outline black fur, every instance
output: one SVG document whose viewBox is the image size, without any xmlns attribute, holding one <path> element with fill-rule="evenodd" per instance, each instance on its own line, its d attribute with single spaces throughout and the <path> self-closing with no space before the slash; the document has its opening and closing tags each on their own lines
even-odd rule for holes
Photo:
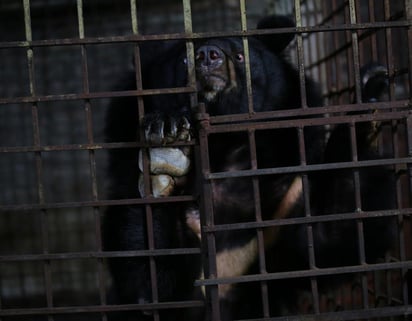
<svg viewBox="0 0 412 321">
<path fill-rule="evenodd" d="M 109 251 L 128 250 L 145 250 L 149 248 L 147 227 L 149 217 L 153 222 L 154 247 L 158 249 L 200 246 L 195 232 L 186 222 L 187 206 L 194 208 L 196 204 L 173 203 L 152 206 L 152 214 L 147 214 L 144 205 L 110 206 L 105 216 L 105 249 Z M 209 115 L 224 115 L 248 112 L 243 48 L 241 38 L 224 38 L 195 42 L 196 60 L 196 71 L 200 101 L 204 102 Z M 297 108 L 301 106 L 300 88 L 298 72 L 284 57 L 282 51 L 293 38 L 290 34 L 275 34 L 249 39 L 253 104 L 255 112 Z M 359 264 L 356 220 L 312 224 L 317 267 Z M 322 171 L 309 174 L 311 214 L 317 215 L 355 212 L 353 170 L 346 170 Z M 187 75 L 184 43 L 174 42 L 155 49 L 151 44 L 141 46 L 143 88 L 184 87 L 187 83 Z M 200 289 L 192 287 L 201 272 L 200 259 L 197 255 L 155 256 L 159 302 L 201 298 Z M 152 303 L 150 256 L 111 259 L 109 263 L 114 282 L 115 303 Z M 255 221 L 255 212 L 252 178 L 233 178 L 214 182 L 214 218 L 216 224 Z M 308 269 L 308 247 L 306 224 L 281 228 L 279 235 L 270 235 L 271 242 L 266 245 L 266 269 L 270 272 Z M 299 152 L 298 130 L 294 128 L 256 131 L 257 168 L 269 168 L 298 165 L 302 162 Z M 304 128 L 306 164 L 351 161 L 349 126 L 339 125 L 332 133 L 327 145 L 324 128 L 312 126 Z M 251 169 L 251 162 L 247 132 L 209 135 L 210 169 L 214 172 Z M 150 141 L 158 140 L 160 124 L 168 128 L 173 120 L 187 118 L 195 128 L 187 94 L 170 95 L 156 95 L 145 97 L 144 102 L 146 115 L 145 128 L 151 128 L 146 137 Z M 300 194 L 284 213 L 279 214 L 277 210 L 298 175 L 294 174 L 259 176 L 259 186 L 263 219 L 304 216 L 303 198 Z M 110 149 L 109 174 L 111 178 L 109 198 L 138 198 L 138 149 Z M 107 142 L 135 142 L 140 140 L 136 97 L 114 98 L 107 116 Z M 392 208 L 394 203 L 391 174 L 382 168 L 370 168 L 360 171 L 362 211 Z M 234 285 L 221 300 L 222 320 L 262 317 L 259 284 Z M 369 219 L 364 221 L 366 258 L 370 263 L 388 249 L 388 221 L 384 219 Z M 296 299 L 296 291 L 306 287 L 307 280 L 270 282 L 271 314 L 281 314 L 280 308 Z M 241 230 L 216 233 L 216 246 L 218 253 L 238 249 L 256 238 L 256 230 Z M 366 123 L 357 126 L 359 160 L 378 157 L 367 139 L 373 128 Z M 321 106 L 322 101 L 318 88 L 311 80 L 306 79 L 306 99 L 309 106 Z M 195 317 L 191 312 L 186 316 L 179 310 L 160 310 L 161 320 L 202 320 L 201 314 Z M 293 27 L 293 23 L 288 18 L 272 16 L 261 21 L 259 28 Z M 121 320 L 151 320 L 151 313 L 146 310 L 120 315 Z M 122 89 L 135 89 L 135 75 L 132 71 L 121 84 Z M 246 267 L 245 273 L 259 273 L 257 253 L 253 253 L 256 257 Z M 191 193 L 195 188 L 190 182 L 174 193 Z"/>
</svg>

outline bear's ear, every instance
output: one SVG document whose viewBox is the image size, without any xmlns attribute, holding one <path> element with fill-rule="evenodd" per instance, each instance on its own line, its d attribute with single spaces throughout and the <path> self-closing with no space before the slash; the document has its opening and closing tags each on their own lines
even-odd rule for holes
<svg viewBox="0 0 412 321">
<path fill-rule="evenodd" d="M 294 33 L 280 33 L 282 34 L 277 34 L 259 35 L 257 38 L 266 45 L 268 49 L 275 53 L 279 53 L 284 50 L 289 43 L 294 39 L 295 35 Z M 271 15 L 262 19 L 258 22 L 257 29 L 264 29 L 287 28 L 291 28 L 295 27 L 295 23 L 290 17 L 282 15 Z"/>
</svg>

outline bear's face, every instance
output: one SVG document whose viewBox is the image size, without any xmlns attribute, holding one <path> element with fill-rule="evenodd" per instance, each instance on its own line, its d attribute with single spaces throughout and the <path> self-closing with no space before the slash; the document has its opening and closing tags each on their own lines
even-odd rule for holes
<svg viewBox="0 0 412 321">
<path fill-rule="evenodd" d="M 216 38 L 195 44 L 195 64 L 197 87 L 199 97 L 206 105 L 207 112 L 211 115 L 222 115 L 244 113 L 249 111 L 245 53 L 242 38 Z M 283 60 L 279 58 L 277 53 L 272 51 L 259 39 L 251 37 L 248 41 L 248 47 L 253 104 L 254 111 L 262 111 L 270 109 L 279 104 L 285 84 L 282 80 L 284 65 Z M 277 37 L 273 36 L 275 42 Z"/>
<path fill-rule="evenodd" d="M 230 94 L 231 91 L 236 91 L 239 87 L 239 76 L 244 73 L 244 52 L 240 42 L 235 39 L 215 39 L 196 46 L 196 71 L 197 83 L 199 94 L 206 102 L 212 102 L 216 101 L 218 95 L 222 95 Z"/>
</svg>

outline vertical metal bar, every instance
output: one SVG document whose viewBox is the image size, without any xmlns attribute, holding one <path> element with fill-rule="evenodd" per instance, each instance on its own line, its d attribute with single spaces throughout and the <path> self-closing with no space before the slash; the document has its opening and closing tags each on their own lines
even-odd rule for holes
<svg viewBox="0 0 412 321">
<path fill-rule="evenodd" d="M 362 103 L 361 86 L 360 67 L 359 46 L 357 30 L 351 32 L 352 38 L 352 47 L 355 84 L 355 95 L 356 103 L 358 104 Z M 362 264 L 366 263 L 364 236 L 363 231 L 364 231 L 362 219 L 357 221 L 359 256 L 361 265 Z M 354 177 L 356 208 L 360 210 L 362 207 L 361 200 L 360 183 L 359 170 L 355 169 L 353 173 Z M 350 127 L 351 138 L 352 158 L 353 162 L 358 160 L 356 139 L 356 132 L 355 125 L 352 123 Z M 362 281 L 363 304 L 364 308 L 369 308 L 368 295 L 368 282 L 366 273 L 361 275 Z M 357 22 L 355 0 L 349 0 L 349 11 L 350 23 L 353 24 Z"/>
<path fill-rule="evenodd" d="M 215 233 L 205 233 L 203 227 L 205 226 L 210 227 L 214 225 L 213 201 L 212 190 L 212 182 L 205 177 L 210 173 L 207 129 L 209 125 L 208 115 L 206 113 L 205 106 L 202 102 L 199 106 L 197 92 L 190 94 L 190 102 L 192 111 L 197 111 L 200 116 L 205 118 L 199 119 L 199 127 L 198 134 L 199 146 L 196 146 L 195 151 L 196 164 L 198 169 L 197 173 L 199 189 L 201 194 L 200 201 L 201 239 L 203 277 L 206 279 L 211 278 L 218 278 L 217 272 Z M 208 319 L 220 321 L 220 309 L 219 292 L 217 284 L 212 286 L 207 286 L 204 292 L 205 298 L 207 303 L 205 312 Z M 186 40 L 187 69 L 189 86 L 196 88 L 195 57 L 195 53 L 193 40 Z M 184 27 L 185 33 L 189 35 L 193 34 L 191 0 L 182 0 L 183 7 Z"/>
<path fill-rule="evenodd" d="M 311 224 L 306 224 L 306 233 L 308 242 L 307 246 L 309 261 L 309 269 L 316 269 L 316 260 L 315 256 L 314 245 L 313 228 Z M 306 173 L 301 174 L 303 190 L 304 206 L 305 216 L 310 218 L 311 214 L 310 193 L 310 189 L 308 177 Z M 310 280 L 313 302 L 313 308 L 315 313 L 318 314 L 320 313 L 320 304 L 317 277 L 311 277 Z M 300 126 L 297 130 L 299 145 L 300 165 L 307 165 L 306 155 L 306 151 L 304 133 L 304 128 Z"/>
<path fill-rule="evenodd" d="M 359 50 L 359 46 L 358 35 L 357 30 L 351 31 L 353 60 L 353 67 L 355 82 L 355 89 L 356 103 L 360 104 L 362 102 L 361 87 L 360 67 Z M 355 0 L 349 0 L 349 11 L 350 23 L 353 24 L 357 23 L 356 10 Z"/>
<path fill-rule="evenodd" d="M 298 32 L 297 36 L 297 60 L 299 75 L 300 84 L 301 106 L 303 109 L 308 107 L 307 106 L 306 88 L 305 77 L 304 55 L 302 34 Z M 298 28 L 302 27 L 302 22 L 301 9 L 300 0 L 295 0 L 295 11 L 296 27 Z"/>
<path fill-rule="evenodd" d="M 250 114 L 254 113 L 253 94 L 251 75 L 249 45 L 247 36 L 242 38 L 244 51 L 245 63 L 246 84 L 248 103 L 248 110 Z M 264 238 L 262 229 L 256 230 L 257 236 L 258 255 L 260 271 L 261 274 L 266 273 L 265 251 L 264 244 Z M 255 215 L 256 221 L 262 221 L 260 202 L 259 180 L 255 176 L 252 180 L 253 184 L 254 195 Z M 268 290 L 266 282 L 262 281 L 261 283 L 262 305 L 263 313 L 264 317 L 269 317 L 269 313 Z M 252 169 L 257 169 L 257 164 L 255 135 L 254 131 L 249 131 L 249 142 L 252 164 Z M 243 31 L 247 31 L 247 13 L 245 0 L 239 0 L 240 9 L 241 29 Z"/>
<path fill-rule="evenodd" d="M 252 84 L 251 77 L 250 60 L 249 45 L 247 37 L 243 37 L 242 39 L 244 52 L 245 64 L 246 85 L 248 102 L 248 110 L 250 114 L 254 113 Z M 246 7 L 245 0 L 239 0 L 240 5 L 241 31 L 247 31 L 247 24 Z"/>
<path fill-rule="evenodd" d="M 159 303 L 159 298 L 157 276 L 157 270 L 156 261 L 154 256 L 149 256 L 149 265 L 151 285 L 152 303 Z M 153 221 L 153 210 L 150 204 L 146 204 L 145 207 L 146 220 L 147 238 L 148 250 L 154 250 L 155 248 Z M 142 164 L 143 170 L 144 192 L 145 196 L 151 195 L 152 191 L 150 185 L 150 175 L 148 155 L 146 150 L 142 149 L 143 160 Z M 135 72 L 136 78 L 136 90 L 142 90 L 142 76 L 141 61 L 140 48 L 138 44 L 135 44 L 134 51 Z M 136 0 L 130 0 L 130 10 L 132 27 L 132 31 L 135 35 L 139 34 L 137 14 L 137 5 Z M 141 125 L 143 124 L 145 113 L 143 97 L 139 96 L 137 98 L 138 119 L 135 120 Z M 145 140 L 143 126 L 139 126 L 139 132 L 137 133 L 141 141 Z M 160 321 L 159 310 L 152 310 L 154 321 Z"/>
<path fill-rule="evenodd" d="M 314 39 L 315 52 L 315 56 L 312 60 L 311 63 L 313 63 L 318 59 L 325 55 L 325 50 L 323 45 L 324 43 L 325 34 L 323 33 L 316 33 L 314 34 L 315 40 Z M 322 84 L 323 84 L 321 88 L 323 93 L 325 90 L 325 63 L 323 62 L 320 64 L 318 64 L 317 71 L 317 81 Z M 319 25 L 319 16 L 321 12 L 321 10 L 317 1 L 314 1 L 314 14 L 313 12 L 314 20 L 314 26 Z"/>
<path fill-rule="evenodd" d="M 197 152 L 199 155 L 197 164 L 200 164 L 198 172 L 199 182 L 199 190 L 201 191 L 200 204 L 200 210 L 201 226 L 214 227 L 213 197 L 212 188 L 212 183 L 207 177 L 210 172 L 209 152 L 208 143 L 208 133 L 209 121 L 208 116 L 205 111 L 205 106 L 202 102 L 199 106 L 199 115 L 205 118 L 199 119 L 199 145 Z M 202 227 L 202 239 L 207 241 L 201 245 L 205 253 L 203 266 L 204 276 L 205 279 L 210 279 L 217 278 L 216 245 L 215 238 L 215 234 L 212 232 L 205 233 Z M 205 310 L 208 316 L 207 320 L 220 320 L 220 308 L 218 290 L 218 285 L 206 286 L 206 299 L 208 303 L 206 307 L 210 304 L 210 309 Z"/>
<path fill-rule="evenodd" d="M 363 65 L 365 61 L 364 57 L 365 49 L 365 40 L 358 42 L 359 48 L 359 61 L 360 65 Z M 362 22 L 361 15 L 361 6 L 362 4 L 358 1 L 356 1 L 355 4 L 355 14 L 356 20 L 359 24 L 360 23 Z"/>
<path fill-rule="evenodd" d="M 341 75 L 341 67 L 339 63 L 339 59 L 336 55 L 334 58 L 333 56 L 333 61 L 335 68 L 335 78 L 336 84 L 335 86 L 337 94 L 342 88 L 342 79 L 340 75 Z M 336 35 L 334 38 L 334 46 L 333 50 L 336 51 L 339 47 L 340 46 L 339 39 L 339 33 L 338 31 Z M 333 104 L 337 104 L 342 103 L 342 96 L 340 95 L 333 100 Z M 338 6 L 337 5 L 337 0 L 333 0 L 332 5 L 332 11 L 336 11 Z M 335 14 L 332 19 L 334 25 L 337 21 L 337 17 Z"/>
<path fill-rule="evenodd" d="M 264 235 L 262 228 L 256 229 L 257 239 L 259 270 L 259 274 L 267 274 L 266 268 Z M 255 220 L 258 222 L 262 222 L 262 216 L 260 194 L 259 181 L 258 177 L 253 177 L 252 180 L 254 194 Z M 251 169 L 255 170 L 258 168 L 257 163 L 256 141 L 255 132 L 254 130 L 249 130 L 248 133 L 250 151 L 251 163 Z M 269 317 L 270 309 L 268 295 L 268 287 L 266 281 L 260 281 L 261 288 L 262 302 L 263 317 Z"/>
<path fill-rule="evenodd" d="M 392 46 L 392 29 L 390 28 L 385 28 L 385 32 L 386 36 L 385 38 L 386 50 L 387 66 L 389 75 L 389 79 L 393 79 L 392 78 L 391 76 L 395 74 L 394 69 L 395 71 L 394 62 L 394 58 Z M 384 0 L 384 20 L 387 21 L 391 21 L 390 4 L 389 0 Z M 390 100 L 395 99 L 395 89 L 394 82 L 390 80 L 389 89 L 389 98 Z"/>
<path fill-rule="evenodd" d="M 187 67 L 188 77 L 190 87 L 195 88 L 196 86 L 195 62 L 194 44 L 192 40 L 187 40 L 186 43 Z M 193 34 L 192 17 L 192 13 L 190 0 L 183 0 L 184 25 L 184 29 L 186 34 L 191 35 Z M 197 93 L 191 93 L 190 96 L 190 101 L 192 109 L 198 106 L 198 100 Z"/>
<path fill-rule="evenodd" d="M 43 181 L 43 169 L 42 156 L 41 152 L 35 152 L 36 169 L 37 177 L 37 190 L 39 203 L 44 205 L 45 199 Z M 47 307 L 53 307 L 53 296 L 52 283 L 51 264 L 50 260 L 45 260 L 43 263 L 46 291 L 46 295 Z M 28 47 L 27 52 L 27 56 L 30 90 L 30 94 L 32 97 L 36 96 L 35 69 L 34 64 L 34 52 L 32 47 Z M 46 210 L 41 210 L 39 216 L 41 223 L 42 246 L 43 254 L 48 254 L 49 250 L 48 225 L 47 213 Z M 38 114 L 38 106 L 35 101 L 32 105 L 33 141 L 33 146 L 41 146 L 40 136 L 40 132 Z M 31 42 L 32 40 L 31 17 L 30 0 L 23 0 L 24 11 L 25 33 L 26 41 Z M 51 321 L 55 318 L 49 315 L 46 317 Z"/>
<path fill-rule="evenodd" d="M 407 30 L 407 34 L 408 66 L 408 74 L 409 88 L 406 88 L 409 92 L 410 105 L 412 105 L 412 28 L 410 25 Z M 405 122 L 406 128 L 406 135 L 407 156 L 412 158 L 412 114 L 409 114 Z M 412 235 L 412 225 L 409 219 L 408 223 L 404 225 L 406 233 L 404 243 L 406 247 L 405 252 L 405 257 L 408 253 L 408 257 L 412 251 L 411 241 Z M 412 165 L 408 163 L 407 168 L 407 181 L 408 186 L 405 190 L 410 193 L 407 197 L 407 206 L 412 207 Z M 407 305 L 411 299 L 409 295 L 412 291 L 411 284 L 405 281 L 402 286 L 402 292 L 404 304 Z M 412 21 L 412 0 L 404 0 L 405 10 L 405 16 L 407 20 Z M 402 272 L 403 277 L 407 277 L 406 276 L 408 272 L 406 268 Z"/>
<path fill-rule="evenodd" d="M 376 33 L 372 33 L 369 38 L 370 38 L 371 44 L 371 52 L 372 60 L 374 61 L 378 61 L 377 39 Z M 370 23 L 374 23 L 376 19 L 375 18 L 375 0 L 369 0 L 368 4 L 369 16 Z"/>
<path fill-rule="evenodd" d="M 395 71 L 395 59 L 393 53 L 392 29 L 388 28 L 385 28 L 385 37 L 386 59 L 390 83 L 389 84 L 389 100 L 391 101 L 395 99 L 395 83 L 394 79 Z M 391 123 L 391 133 L 393 148 L 393 155 L 395 158 L 401 156 L 400 143 L 402 136 L 399 132 L 399 125 L 398 121 L 394 120 Z M 399 242 L 399 250 L 400 260 L 406 260 L 405 243 L 405 225 L 403 216 L 399 215 L 397 218 Z M 397 178 L 396 185 L 397 208 L 401 208 L 403 203 L 402 180 Z M 393 294 L 391 283 L 391 277 L 393 273 L 392 271 L 387 271 L 388 284 L 387 303 L 389 304 L 392 302 Z M 384 8 L 384 21 L 391 21 L 390 1 L 385 0 L 383 4 Z M 402 269 L 403 274 L 407 273 L 407 269 Z M 399 170 L 399 166 L 395 166 L 395 170 Z"/>
<path fill-rule="evenodd" d="M 89 157 L 89 165 L 92 182 L 92 197 L 94 201 L 98 200 L 97 176 L 96 167 L 95 150 L 91 149 L 88 151 Z M 103 259 L 97 259 L 98 277 L 99 298 L 102 305 L 106 305 L 106 288 L 104 270 L 104 264 Z M 82 69 L 83 91 L 86 94 L 90 92 L 89 87 L 88 61 L 87 54 L 87 49 L 85 45 L 81 45 Z M 93 125 L 91 103 L 89 99 L 85 99 L 84 103 L 87 131 L 87 139 L 89 144 L 94 144 L 93 129 Z M 99 207 L 93 207 L 95 229 L 96 251 L 101 252 L 102 250 L 101 227 L 101 215 Z M 79 38 L 84 40 L 85 36 L 83 10 L 83 0 L 77 0 L 77 12 L 78 22 Z M 107 315 L 102 311 L 102 321 L 107 321 Z"/>
<path fill-rule="evenodd" d="M 328 92 L 332 87 L 336 87 L 336 85 L 334 85 L 333 78 L 333 72 L 332 63 L 329 59 L 329 61 L 325 61 L 325 68 L 326 68 L 325 72 L 326 78 L 325 78 Z M 325 34 L 323 37 L 323 42 L 322 44 L 324 48 L 329 48 L 323 51 L 324 57 L 330 51 L 328 50 L 332 51 L 332 44 L 335 45 L 336 43 L 336 38 L 338 37 L 333 37 L 334 40 L 330 39 L 332 35 L 330 32 L 329 34 Z M 327 15 L 326 6 L 323 6 L 322 14 L 325 16 Z M 329 97 L 327 102 L 325 100 L 325 104 L 329 105 L 330 104 L 330 100 L 332 100 L 332 97 Z"/>
</svg>

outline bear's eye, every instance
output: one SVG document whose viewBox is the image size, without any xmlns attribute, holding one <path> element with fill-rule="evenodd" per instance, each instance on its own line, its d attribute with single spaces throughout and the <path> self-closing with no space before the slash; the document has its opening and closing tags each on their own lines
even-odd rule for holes
<svg viewBox="0 0 412 321">
<path fill-rule="evenodd" d="M 244 55 L 242 53 L 238 53 L 235 55 L 235 59 L 239 62 L 243 62 L 244 60 Z"/>
<path fill-rule="evenodd" d="M 187 62 L 187 58 L 185 57 L 183 60 L 183 64 L 185 64 L 186 66 Z"/>
</svg>

